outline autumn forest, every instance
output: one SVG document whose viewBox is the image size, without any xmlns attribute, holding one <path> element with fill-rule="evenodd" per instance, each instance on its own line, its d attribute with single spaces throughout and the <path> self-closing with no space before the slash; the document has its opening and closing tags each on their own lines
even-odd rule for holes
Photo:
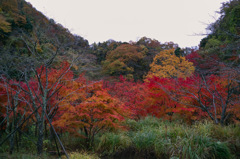
<svg viewBox="0 0 240 159">
<path fill-rule="evenodd" d="M 240 158 L 240 37 L 240 0 L 232 0 L 223 4 L 219 11 L 220 17 L 213 23 L 208 25 L 209 34 L 199 42 L 199 48 L 182 48 L 173 42 L 163 42 L 147 37 L 141 37 L 138 41 L 122 42 L 111 40 L 91 44 L 81 36 L 74 35 L 66 28 L 45 16 L 31 5 L 23 0 L 0 0 L 0 158 L 56 158 L 93 159 L 104 158 L 108 159 L 165 158 L 179 159 Z"/>
</svg>

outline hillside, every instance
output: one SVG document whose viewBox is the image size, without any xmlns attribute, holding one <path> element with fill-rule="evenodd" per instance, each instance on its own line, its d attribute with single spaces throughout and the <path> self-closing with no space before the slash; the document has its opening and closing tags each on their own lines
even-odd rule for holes
<svg viewBox="0 0 240 159">
<path fill-rule="evenodd" d="M 88 41 L 81 37 L 76 35 L 71 34 L 68 29 L 64 28 L 61 24 L 56 24 L 53 19 L 49 19 L 40 12 L 33 8 L 31 4 L 26 2 L 23 0 L 0 0 L 0 44 L 2 61 L 1 64 L 8 63 L 11 65 L 12 60 L 19 61 L 18 58 L 19 56 L 28 58 L 33 56 L 33 54 L 37 54 L 34 56 L 42 56 L 43 58 L 47 58 L 51 57 L 54 53 L 58 52 L 57 61 L 61 61 L 64 59 L 70 61 L 74 58 L 85 53 L 89 46 Z M 8 67 L 12 70 L 7 71 L 12 72 L 11 76 L 15 76 L 16 70 L 13 65 Z M 77 61 L 77 63 L 81 63 L 81 61 Z"/>
<path fill-rule="evenodd" d="M 192 159 L 199 158 L 207 159 L 212 158 L 229 159 L 240 158 L 240 60 L 239 44 L 240 40 L 240 0 L 234 0 L 224 3 L 220 9 L 220 18 L 213 23 L 209 25 L 210 33 L 201 41 L 198 49 L 181 48 L 174 42 L 162 42 L 144 36 L 137 41 L 123 42 L 111 40 L 99 43 L 90 44 L 82 37 L 71 34 L 69 30 L 45 16 L 23 0 L 0 0 L 0 7 L 0 158 L 61 158 L 63 154 L 68 158 L 128 158 L 180 158 Z"/>
</svg>

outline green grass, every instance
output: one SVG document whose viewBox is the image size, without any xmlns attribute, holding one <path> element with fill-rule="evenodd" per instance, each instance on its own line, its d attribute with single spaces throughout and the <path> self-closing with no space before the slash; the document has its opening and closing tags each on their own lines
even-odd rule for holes
<svg viewBox="0 0 240 159">
<path fill-rule="evenodd" d="M 182 158 L 187 159 L 207 159 L 211 158 L 216 159 L 235 159 L 240 158 L 240 129 L 239 125 L 232 125 L 226 126 L 216 125 L 209 121 L 197 122 L 192 126 L 178 122 L 172 122 L 166 121 L 152 117 L 147 117 L 138 121 L 128 119 L 122 124 L 128 129 L 114 132 L 105 132 L 96 136 L 93 149 L 89 151 L 84 147 L 85 142 L 83 138 L 71 136 L 67 132 L 60 137 L 65 147 L 69 154 L 70 158 L 77 159 L 95 159 L 100 158 L 97 156 L 115 158 L 118 156 L 132 157 L 139 158 L 145 158 L 178 159 Z M 38 159 L 39 157 L 35 155 L 26 154 L 27 151 L 33 154 L 36 151 L 30 152 L 27 146 L 26 151 L 22 151 L 18 154 L 9 155 L 4 152 L 5 158 L 30 159 Z M 56 151 L 55 145 L 46 139 L 44 146 L 47 152 L 51 150 Z M 46 154 L 40 157 L 47 159 L 53 157 Z M 1 149 L 2 153 L 8 147 L 2 147 Z M 0 157 L 4 158 L 0 153 Z"/>
<path fill-rule="evenodd" d="M 86 149 L 85 144 L 85 140 L 83 138 L 70 135 L 69 133 L 66 133 L 61 136 L 61 140 L 66 150 L 71 152 L 74 151 L 80 150 L 82 149 Z"/>
<path fill-rule="evenodd" d="M 105 155 L 112 156 L 116 153 L 123 152 L 127 152 L 128 149 L 134 150 L 138 154 L 154 154 L 155 158 L 172 158 L 201 159 L 206 159 L 211 158 L 222 159 L 239 158 L 239 152 L 240 130 L 239 126 L 232 125 L 223 127 L 219 125 L 216 125 L 211 122 L 206 121 L 197 123 L 191 126 L 174 122 L 165 121 L 152 117 L 147 117 L 139 121 L 129 120 L 125 121 L 124 125 L 130 129 L 126 132 L 109 133 L 105 133 L 96 145 L 98 145 L 98 152 L 99 152 Z"/>
<path fill-rule="evenodd" d="M 131 139 L 126 133 L 122 132 L 117 134 L 115 133 L 106 133 L 102 135 L 96 148 L 97 151 L 102 153 L 102 155 L 108 155 L 121 151 L 125 151 L 123 150 L 129 149 L 132 144 L 132 140 Z"/>
</svg>

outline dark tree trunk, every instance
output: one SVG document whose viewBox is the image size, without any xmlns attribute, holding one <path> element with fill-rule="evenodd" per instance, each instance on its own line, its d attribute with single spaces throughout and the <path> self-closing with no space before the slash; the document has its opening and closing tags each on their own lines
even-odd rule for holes
<svg viewBox="0 0 240 159">
<path fill-rule="evenodd" d="M 12 134 L 10 137 L 10 148 L 9 153 L 12 154 L 14 150 L 14 136 L 16 135 Z"/>
<path fill-rule="evenodd" d="M 37 148 L 37 152 L 40 156 L 42 154 L 43 150 L 43 145 L 44 133 L 43 129 L 44 131 L 43 127 L 44 129 L 44 124 L 43 120 L 41 121 L 40 121 L 38 125 L 39 125 L 38 130 L 38 135 Z"/>
</svg>

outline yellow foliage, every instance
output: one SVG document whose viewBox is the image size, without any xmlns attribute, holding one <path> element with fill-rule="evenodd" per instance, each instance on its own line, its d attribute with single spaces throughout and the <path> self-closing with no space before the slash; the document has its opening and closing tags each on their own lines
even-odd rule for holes
<svg viewBox="0 0 240 159">
<path fill-rule="evenodd" d="M 7 19 L 2 15 L 0 13 L 0 30 L 1 30 L 6 33 L 11 32 L 11 24 L 5 20 Z"/>
<path fill-rule="evenodd" d="M 38 42 L 36 48 L 37 52 L 42 53 L 43 51 L 39 43 Z"/>
<path fill-rule="evenodd" d="M 125 75 L 132 74 L 134 71 L 134 64 L 136 64 L 145 57 L 145 53 L 146 49 L 128 44 L 122 44 L 115 49 L 107 53 L 106 59 L 103 63 L 103 72 L 110 75 Z"/>
<path fill-rule="evenodd" d="M 165 50 L 156 55 L 151 65 L 150 66 L 151 68 L 146 78 L 154 76 L 166 78 L 185 78 L 191 76 L 195 69 L 192 62 L 187 61 L 185 58 L 186 57 L 177 57 L 174 53 L 174 49 L 168 49 L 170 50 Z"/>
</svg>

